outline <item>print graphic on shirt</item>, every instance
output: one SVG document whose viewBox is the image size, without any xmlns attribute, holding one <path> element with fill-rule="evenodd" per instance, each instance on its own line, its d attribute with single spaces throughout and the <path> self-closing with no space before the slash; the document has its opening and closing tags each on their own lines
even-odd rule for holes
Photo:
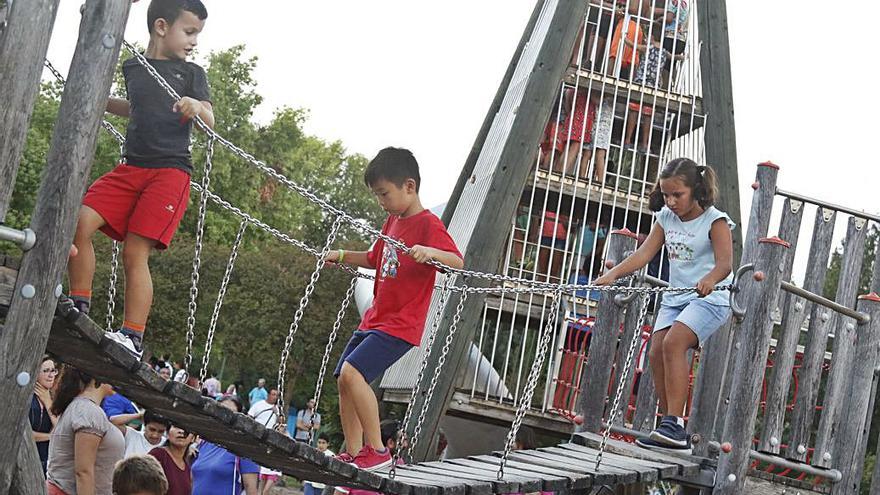
<svg viewBox="0 0 880 495">
<path fill-rule="evenodd" d="M 687 238 L 694 238 L 693 234 L 686 232 L 670 229 L 666 234 L 666 246 L 668 253 L 668 257 L 670 261 L 694 261 L 694 249 L 686 244 Z"/>
<path fill-rule="evenodd" d="M 386 244 L 383 249 L 381 276 L 384 278 L 396 278 L 398 273 L 399 264 L 400 265 L 398 257 L 394 248 Z"/>
</svg>

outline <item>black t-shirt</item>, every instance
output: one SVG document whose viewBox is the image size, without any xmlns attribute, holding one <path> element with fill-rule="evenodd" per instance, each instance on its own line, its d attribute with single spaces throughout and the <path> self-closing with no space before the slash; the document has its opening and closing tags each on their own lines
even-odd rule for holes
<svg viewBox="0 0 880 495">
<path fill-rule="evenodd" d="M 175 168 L 192 173 L 190 146 L 192 121 L 181 122 L 182 114 L 171 111 L 175 102 L 136 59 L 132 58 L 123 62 L 123 71 L 130 108 L 130 117 L 126 135 L 125 154 L 126 162 L 130 165 L 146 168 Z M 200 66 L 190 62 L 182 61 L 149 59 L 150 63 L 181 97 L 188 96 L 200 101 L 210 101 L 210 93 L 205 72 Z"/>
<path fill-rule="evenodd" d="M 48 412 L 43 406 L 35 394 L 32 397 L 29 413 L 29 419 L 31 427 L 34 432 L 50 433 L 53 426 Z M 44 441 L 36 442 L 38 453 L 45 473 L 48 456 L 49 441 Z"/>
</svg>

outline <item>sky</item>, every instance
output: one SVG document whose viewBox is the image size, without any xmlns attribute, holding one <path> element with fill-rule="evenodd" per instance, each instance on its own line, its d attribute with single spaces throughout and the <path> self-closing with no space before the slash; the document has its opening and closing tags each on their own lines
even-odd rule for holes
<svg viewBox="0 0 880 495">
<path fill-rule="evenodd" d="M 439 4 L 406 0 L 308 2 L 297 0 L 253 0 L 246 2 L 205 0 L 210 15 L 199 41 L 200 61 L 211 51 L 246 44 L 246 54 L 260 57 L 255 74 L 258 92 L 266 98 L 256 114 L 257 121 L 268 122 L 274 109 L 283 106 L 310 109 L 306 131 L 326 140 L 341 140 L 349 151 L 371 156 L 387 145 L 412 148 L 423 169 L 422 201 L 430 206 L 447 200 L 533 8 L 534 0 L 450 0 Z M 880 18 L 880 2 L 857 0 L 846 2 L 846 8 L 829 8 L 829 3 L 810 0 L 793 3 L 750 0 L 728 0 L 728 10 L 742 214 L 748 213 L 756 164 L 770 159 L 781 166 L 778 187 L 876 214 L 880 212 L 878 160 L 870 148 L 878 140 L 880 101 L 873 96 L 872 50 L 877 42 L 869 20 Z M 47 56 L 65 74 L 77 37 L 80 0 L 62 0 Z M 146 45 L 146 0 L 133 4 L 125 35 L 128 40 Z"/>
</svg>

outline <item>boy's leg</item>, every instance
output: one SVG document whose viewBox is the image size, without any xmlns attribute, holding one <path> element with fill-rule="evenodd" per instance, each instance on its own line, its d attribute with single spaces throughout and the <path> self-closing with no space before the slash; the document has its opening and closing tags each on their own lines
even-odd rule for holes
<svg viewBox="0 0 880 495">
<path fill-rule="evenodd" d="M 635 110 L 631 106 L 630 108 L 627 123 L 624 141 L 624 145 L 632 144 L 633 140 L 633 135 L 635 131 L 636 124 L 639 118 L 638 105 Z"/>
<path fill-rule="evenodd" d="M 157 241 L 143 237 L 130 232 L 126 237 L 123 248 L 123 261 L 125 273 L 125 292 L 123 333 L 134 339 L 143 339 L 143 333 L 149 314 L 152 302 L 153 288 L 148 262 L 150 254 Z"/>
<path fill-rule="evenodd" d="M 651 345 L 649 351 L 649 362 L 651 366 L 652 376 L 658 401 L 658 408 L 662 415 L 666 415 L 668 410 L 665 380 L 665 371 L 663 357 L 664 339 L 669 329 L 655 331 L 651 338 Z"/>
<path fill-rule="evenodd" d="M 68 266 L 68 274 L 70 286 L 70 293 L 75 302 L 77 308 L 84 313 L 88 313 L 96 261 L 92 238 L 95 232 L 105 224 L 105 220 L 93 209 L 88 206 L 83 205 L 80 210 L 74 240 L 74 244 L 78 253 L 69 259 Z"/>
<path fill-rule="evenodd" d="M 592 147 L 583 149 L 580 167 L 579 176 L 582 180 L 587 180 L 589 176 L 589 171 L 590 163 L 592 156 Z"/>
<path fill-rule="evenodd" d="M 374 392 L 359 371 L 348 362 L 344 362 L 338 381 L 341 395 L 343 389 L 353 409 L 359 424 L 362 429 L 363 443 L 377 449 L 383 448 L 379 423 L 378 403 Z M 354 450 L 354 444 L 347 447 L 350 453 L 356 454 L 360 449 Z M 348 445 L 349 436 L 345 436 Z M 353 441 L 356 437 L 351 437 Z"/>
<path fill-rule="evenodd" d="M 354 403 L 348 388 L 347 382 L 350 378 L 346 377 L 345 379 L 341 373 L 337 379 L 338 390 L 340 398 L 339 402 L 340 418 L 342 425 L 343 433 L 345 440 L 345 449 L 350 455 L 354 456 L 359 452 L 363 445 L 363 437 L 364 431 L 356 412 Z M 343 367 L 351 367 L 348 363 L 344 363 Z"/>
<path fill-rule="evenodd" d="M 607 150 L 602 148 L 597 148 L 595 151 L 595 157 L 594 172 L 597 183 L 604 184 L 605 182 L 605 162 Z"/>
<path fill-rule="evenodd" d="M 663 344 L 663 360 L 667 414 L 682 417 L 687 397 L 690 367 L 687 358 L 687 351 L 700 343 L 695 333 L 685 325 L 677 321 L 672 326 L 665 338 Z"/>
</svg>

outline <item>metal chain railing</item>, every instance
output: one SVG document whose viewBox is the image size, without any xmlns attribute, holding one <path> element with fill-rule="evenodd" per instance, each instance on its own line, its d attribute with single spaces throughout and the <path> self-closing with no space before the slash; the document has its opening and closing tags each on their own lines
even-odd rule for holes
<svg viewBox="0 0 880 495">
<path fill-rule="evenodd" d="M 202 358 L 202 364 L 199 375 L 199 382 L 203 385 L 207 377 L 208 369 L 216 328 L 219 318 L 220 311 L 224 300 L 242 241 L 248 224 L 247 220 L 242 220 L 234 242 L 232 246 L 231 251 L 214 306 L 208 330 L 204 351 Z"/>
<path fill-rule="evenodd" d="M 554 294 L 549 315 L 541 333 L 535 359 L 530 370 L 520 403 L 505 442 L 505 446 L 497 475 L 498 480 L 503 479 L 505 467 L 509 456 L 514 447 L 517 435 L 527 410 L 530 406 L 546 356 L 551 339 L 555 331 L 556 321 L 560 312 L 562 292 L 558 291 Z"/>
<path fill-rule="evenodd" d="M 206 144 L 206 154 L 204 174 L 202 180 L 195 242 L 190 291 L 189 312 L 187 320 L 186 345 L 183 370 L 187 377 L 189 377 L 189 371 L 193 356 L 192 356 L 199 286 L 201 259 L 201 253 L 203 245 L 205 221 L 208 197 L 206 193 L 210 187 L 210 179 L 214 142 L 214 138 L 209 138 Z"/>
<path fill-rule="evenodd" d="M 353 297 L 358 279 L 357 277 L 353 277 L 345 294 L 328 339 L 322 359 L 316 384 L 316 389 L 314 397 L 315 405 L 310 420 L 308 443 L 312 443 L 315 419 L 317 415 L 323 388 L 325 376 L 331 353 L 336 340 L 348 307 Z"/>
<path fill-rule="evenodd" d="M 112 243 L 111 254 L 110 273 L 108 283 L 108 295 L 107 308 L 105 318 L 105 323 L 106 331 L 111 332 L 115 330 L 114 325 L 115 302 L 117 289 L 118 275 L 118 263 L 120 248 L 120 243 L 114 240 Z"/>
<path fill-rule="evenodd" d="M 336 217 L 326 238 L 325 243 L 316 261 L 315 268 L 311 275 L 303 295 L 300 299 L 299 304 L 289 328 L 280 359 L 277 384 L 279 393 L 279 398 L 276 404 L 279 412 L 279 418 L 287 417 L 282 414 L 284 410 L 283 404 L 284 398 L 287 363 L 289 359 L 294 337 L 298 330 L 305 308 L 309 303 L 322 270 L 326 263 L 324 260 L 329 252 L 333 243 L 342 224 L 342 218 Z"/>
<path fill-rule="evenodd" d="M 603 433 L 603 437 L 599 447 L 595 467 L 596 471 L 600 468 L 604 452 L 611 432 L 611 428 L 616 418 L 629 373 L 633 363 L 636 350 L 641 339 L 642 329 L 647 313 L 649 305 L 649 300 L 647 294 L 641 296 L 639 315 L 636 323 L 636 327 L 630 342 L 623 367 L 620 371 L 618 384 L 609 414 L 607 425 L 604 429 Z"/>
<path fill-rule="evenodd" d="M 433 348 L 443 311 L 445 308 L 450 292 L 450 277 L 445 274 L 441 287 L 437 302 L 436 310 L 430 331 L 428 335 L 428 339 L 424 347 L 424 356 L 415 382 L 416 384 L 411 391 L 410 398 L 400 428 L 397 433 L 396 445 L 398 446 L 394 456 L 389 476 L 393 478 L 396 472 L 396 467 L 402 457 L 406 463 L 411 452 L 410 444 L 407 438 L 407 429 L 411 419 L 414 407 L 419 390 L 418 384 L 422 381 L 428 362 L 429 354 Z"/>
<path fill-rule="evenodd" d="M 438 384 L 440 375 L 444 367 L 446 361 L 461 318 L 468 292 L 462 291 L 459 297 L 459 300 L 442 349 L 438 359 L 437 365 L 434 369 L 432 378 L 424 397 L 423 403 L 412 434 L 409 447 L 408 447 L 410 454 L 414 451 L 420 438 L 422 428 L 436 388 Z M 429 356 L 426 352 L 425 359 L 425 365 Z"/>
</svg>

